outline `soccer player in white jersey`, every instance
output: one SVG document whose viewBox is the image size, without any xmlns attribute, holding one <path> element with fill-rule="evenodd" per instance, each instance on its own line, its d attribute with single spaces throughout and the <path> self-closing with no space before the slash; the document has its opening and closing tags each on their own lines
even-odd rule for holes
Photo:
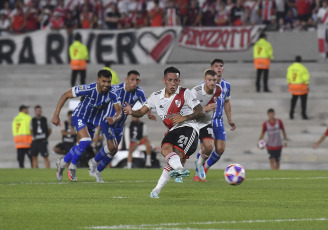
<svg viewBox="0 0 328 230">
<path fill-rule="evenodd" d="M 186 159 L 196 151 L 198 143 L 198 125 L 196 119 L 206 116 L 200 103 L 190 90 L 179 86 L 180 82 L 180 71 L 174 67 L 167 67 L 164 72 L 164 76 L 162 80 L 165 88 L 159 91 L 152 93 L 151 95 L 141 109 L 132 111 L 131 106 L 127 103 L 123 109 L 125 114 L 129 114 L 135 117 L 143 117 L 150 109 L 155 109 L 157 113 L 162 120 L 164 124 L 168 129 L 167 133 L 162 141 L 161 152 L 166 159 L 167 163 L 157 184 L 150 194 L 150 198 L 159 198 L 159 194 L 162 189 L 170 179 L 170 177 L 176 178 L 179 177 L 188 177 L 190 172 L 182 167 Z"/>
<path fill-rule="evenodd" d="M 76 166 L 86 149 L 91 144 L 95 128 L 100 125 L 102 119 L 106 119 L 109 124 L 113 124 L 122 117 L 121 105 L 117 99 L 117 95 L 111 90 L 111 73 L 107 70 L 99 70 L 98 75 L 97 82 L 85 85 L 76 86 L 64 93 L 59 100 L 51 122 L 56 126 L 60 125 L 60 120 L 59 115 L 61 110 L 67 99 L 82 96 L 81 100 L 79 104 L 75 109 L 72 116 L 72 125 L 76 131 L 79 138 L 79 143 L 71 148 L 64 158 L 57 160 L 57 171 L 56 176 L 59 181 L 61 181 L 63 176 L 63 172 L 67 164 L 71 161 L 68 171 L 68 176 L 71 181 L 75 182 L 77 181 L 76 172 Z M 113 107 L 115 111 L 115 115 L 104 117 L 108 107 Z M 106 140 L 109 147 L 115 148 L 116 143 L 111 140 Z M 104 134 L 110 130 L 102 130 Z"/>
<path fill-rule="evenodd" d="M 206 116 L 198 120 L 198 124 L 200 131 L 199 138 L 201 145 L 201 149 L 199 153 L 199 156 L 195 163 L 196 169 L 196 173 L 193 179 L 195 181 L 206 181 L 206 175 L 203 167 L 204 163 L 208 158 L 212 152 L 214 148 L 214 141 L 213 130 L 211 122 L 213 112 L 217 107 L 217 101 L 222 91 L 221 86 L 217 84 L 217 73 L 213 70 L 209 69 L 204 72 L 204 82 L 198 85 L 191 89 L 194 94 L 204 109 Z"/>
<path fill-rule="evenodd" d="M 226 142 L 226 134 L 223 121 L 223 111 L 225 112 L 227 119 L 228 123 L 231 127 L 230 131 L 235 131 L 236 127 L 235 123 L 232 121 L 231 114 L 230 93 L 231 89 L 230 87 L 230 83 L 223 79 L 222 77 L 224 70 L 224 61 L 221 59 L 215 59 L 211 61 L 211 69 L 217 73 L 217 83 L 222 87 L 222 92 L 220 96 L 217 101 L 217 106 L 212 117 L 212 124 L 214 136 L 214 143 L 215 149 L 210 156 L 206 161 L 204 165 L 205 172 L 207 173 L 208 169 L 218 161 L 221 157 L 225 150 Z M 199 158 L 199 155 L 196 157 Z"/>
</svg>

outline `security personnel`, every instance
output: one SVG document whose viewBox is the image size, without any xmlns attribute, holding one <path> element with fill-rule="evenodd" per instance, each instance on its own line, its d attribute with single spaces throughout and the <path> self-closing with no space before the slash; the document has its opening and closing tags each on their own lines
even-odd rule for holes
<svg viewBox="0 0 328 230">
<path fill-rule="evenodd" d="M 75 84 L 78 73 L 80 73 L 80 81 L 81 85 L 84 85 L 86 80 L 87 61 L 89 58 L 88 50 L 86 46 L 81 42 L 82 38 L 80 34 L 78 32 L 75 36 L 75 41 L 74 43 L 70 45 L 69 50 L 70 59 L 71 59 L 70 63 L 72 71 L 71 80 L 71 87 L 75 86 Z"/>
<path fill-rule="evenodd" d="M 114 85 L 119 84 L 119 79 L 116 72 L 111 68 L 112 62 L 107 62 L 106 61 L 105 66 L 103 69 L 110 71 L 112 75 L 111 85 Z"/>
<path fill-rule="evenodd" d="M 288 67 L 287 74 L 287 82 L 289 85 L 289 91 L 292 95 L 290 113 L 290 119 L 294 119 L 294 111 L 295 107 L 298 97 L 301 97 L 302 117 L 304 120 L 308 119 L 306 112 L 307 98 L 309 90 L 309 86 L 308 88 L 310 76 L 308 71 L 306 67 L 302 64 L 301 65 L 302 60 L 302 56 L 296 56 L 295 61 L 293 64 Z"/>
<path fill-rule="evenodd" d="M 32 136 L 30 130 L 30 125 L 31 117 L 28 113 L 28 107 L 22 104 L 19 108 L 19 114 L 13 119 L 12 124 L 12 131 L 14 139 L 16 150 L 17 148 L 17 159 L 19 163 L 19 168 L 24 168 L 24 164 L 25 156 L 26 154 L 30 160 L 32 167 L 32 160 L 30 152 L 30 149 L 32 141 Z"/>
<path fill-rule="evenodd" d="M 254 65 L 256 70 L 257 70 L 256 91 L 260 93 L 260 82 L 262 73 L 262 71 L 264 76 L 263 80 L 264 88 L 264 92 L 271 92 L 268 87 L 268 82 L 270 63 L 271 65 L 271 59 L 273 59 L 273 52 L 271 44 L 266 39 L 266 34 L 262 33 L 261 33 L 259 37 L 259 39 L 255 44 L 253 50 Z"/>
</svg>

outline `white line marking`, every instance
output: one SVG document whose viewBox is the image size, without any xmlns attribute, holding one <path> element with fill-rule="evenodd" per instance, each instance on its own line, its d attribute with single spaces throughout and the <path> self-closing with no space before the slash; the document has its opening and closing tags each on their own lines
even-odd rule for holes
<svg viewBox="0 0 328 230">
<path fill-rule="evenodd" d="M 305 178 L 299 177 L 292 177 L 288 178 L 246 178 L 247 181 L 251 181 L 266 180 L 311 180 L 324 179 L 328 179 L 328 177 L 303 177 Z M 50 185 L 67 184 L 74 183 L 76 182 L 18 182 L 14 183 L 0 183 L 0 187 L 2 185 Z M 126 181 L 120 180 L 122 181 L 111 181 L 102 183 L 102 184 L 107 183 L 107 184 L 124 183 L 155 183 L 158 181 L 156 180 L 137 180 L 131 181 L 133 180 Z M 76 183 L 90 184 L 99 184 L 94 181 L 95 182 L 78 182 Z M 191 181 L 191 179 L 186 179 L 186 181 Z M 223 177 L 222 179 L 218 179 L 221 180 L 225 180 Z"/>
<path fill-rule="evenodd" d="M 219 221 L 201 222 L 179 223 L 169 223 L 151 224 L 129 225 L 124 225 L 102 226 L 96 226 L 84 227 L 87 229 L 156 229 L 160 230 L 165 229 L 192 229 L 190 228 L 168 228 L 164 226 L 182 226 L 187 225 L 185 226 L 196 225 L 203 225 L 224 224 L 233 224 L 254 223 L 268 223 L 289 222 L 297 222 L 318 221 L 328 221 L 328 218 L 305 218 L 303 219 L 286 219 L 264 220 L 254 220 L 232 221 Z"/>
<path fill-rule="evenodd" d="M 117 196 L 119 197 L 112 197 L 115 199 L 125 199 L 129 197 L 127 197 Z"/>
</svg>

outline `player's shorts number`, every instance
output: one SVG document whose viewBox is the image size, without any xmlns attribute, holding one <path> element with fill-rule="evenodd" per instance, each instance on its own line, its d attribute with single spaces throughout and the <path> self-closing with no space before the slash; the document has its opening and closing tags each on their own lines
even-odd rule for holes
<svg viewBox="0 0 328 230">
<path fill-rule="evenodd" d="M 214 136 L 213 129 L 211 128 L 207 128 L 207 130 L 208 134 Z"/>
<path fill-rule="evenodd" d="M 186 145 L 188 141 L 188 137 L 184 136 L 185 135 L 180 135 L 179 138 L 178 143 L 184 145 Z"/>
<path fill-rule="evenodd" d="M 83 125 L 83 123 L 81 119 L 78 119 L 78 127 L 82 127 Z"/>
</svg>

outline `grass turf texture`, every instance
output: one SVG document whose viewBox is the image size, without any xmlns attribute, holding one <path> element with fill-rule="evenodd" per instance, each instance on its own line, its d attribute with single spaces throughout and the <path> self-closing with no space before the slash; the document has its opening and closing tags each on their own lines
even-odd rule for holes
<svg viewBox="0 0 328 230">
<path fill-rule="evenodd" d="M 55 169 L 0 169 L 0 229 L 102 229 L 234 229 L 327 229 L 328 219 L 328 178 L 327 171 L 278 171 L 246 170 L 246 179 L 240 186 L 232 186 L 226 183 L 223 176 L 223 170 L 210 170 L 207 178 L 209 183 L 193 182 L 192 177 L 185 179 L 183 184 L 174 183 L 173 178 L 165 187 L 160 194 L 160 199 L 149 199 L 149 193 L 156 184 L 161 173 L 160 169 L 134 169 L 130 170 L 118 169 L 106 169 L 103 173 L 103 178 L 107 183 L 94 183 L 94 179 L 89 177 L 87 169 L 77 169 L 78 182 L 69 182 L 65 169 L 63 182 L 58 182 L 55 177 Z"/>
</svg>

